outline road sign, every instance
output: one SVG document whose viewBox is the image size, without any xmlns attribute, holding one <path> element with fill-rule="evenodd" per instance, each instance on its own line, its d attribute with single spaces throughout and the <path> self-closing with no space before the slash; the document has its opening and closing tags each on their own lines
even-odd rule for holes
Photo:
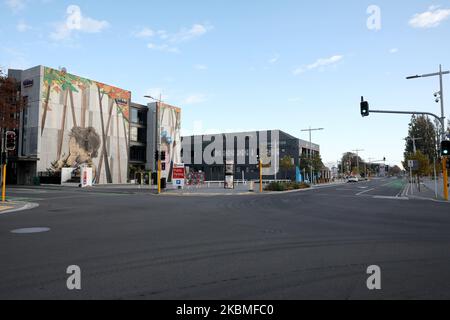
<svg viewBox="0 0 450 320">
<path fill-rule="evenodd" d="M 183 164 L 174 164 L 172 179 L 174 184 L 175 189 L 176 188 L 183 188 L 185 184 L 185 177 L 186 179 L 185 172 L 185 165 Z"/>
<path fill-rule="evenodd" d="M 409 160 L 408 163 L 408 167 L 413 170 L 418 170 L 419 168 L 419 162 L 416 160 Z"/>
</svg>

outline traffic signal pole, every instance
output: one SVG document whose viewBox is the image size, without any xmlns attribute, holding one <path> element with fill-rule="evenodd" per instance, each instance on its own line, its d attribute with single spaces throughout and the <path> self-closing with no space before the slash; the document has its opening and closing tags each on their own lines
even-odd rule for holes
<svg viewBox="0 0 450 320">
<path fill-rule="evenodd" d="M 449 183 L 448 176 L 447 161 L 449 161 L 447 157 L 443 157 L 442 163 L 443 165 L 444 191 L 444 198 L 447 202 L 449 199 L 449 189 L 448 185 Z"/>
<path fill-rule="evenodd" d="M 412 111 L 404 111 L 382 110 L 370 110 L 368 105 L 366 101 L 364 101 L 364 97 L 362 97 L 361 108 L 361 113 L 364 118 L 370 115 L 370 113 L 390 114 L 413 115 L 425 115 L 433 117 L 439 120 L 441 124 L 442 128 L 442 141 L 446 140 L 445 139 L 446 126 L 445 123 L 445 117 L 444 113 L 440 118 L 438 115 L 428 112 Z M 448 160 L 444 155 L 442 158 L 443 167 L 444 183 L 444 198 L 447 202 L 449 199 L 448 174 L 448 172 L 446 164 Z M 441 72 L 441 76 L 448 73 L 449 72 Z M 363 107 L 367 107 L 367 112 L 363 111 Z M 424 75 L 427 76 L 433 76 L 431 75 Z M 432 75 L 438 75 L 437 73 Z M 417 77 L 422 77 L 420 76 L 414 76 Z M 414 77 L 409 77 L 410 79 Z"/>
<path fill-rule="evenodd" d="M 1 175 L 2 187 L 1 185 L 2 191 L 2 202 L 4 203 L 6 200 L 6 157 L 4 157 L 4 153 L 6 152 L 6 130 L 2 128 L 2 134 L 1 132 L 2 137 L 1 152 Z"/>
<path fill-rule="evenodd" d="M 259 168 L 260 184 L 260 193 L 264 192 L 263 191 L 263 164 L 261 159 L 259 159 Z"/>
<path fill-rule="evenodd" d="M 3 172 L 3 176 L 2 189 L 2 202 L 6 202 L 6 164 L 3 164 L 3 169 L 2 167 Z"/>
</svg>

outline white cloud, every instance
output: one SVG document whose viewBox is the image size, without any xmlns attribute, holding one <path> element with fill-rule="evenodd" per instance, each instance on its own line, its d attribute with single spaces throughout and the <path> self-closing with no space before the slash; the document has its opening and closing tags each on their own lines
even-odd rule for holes
<svg viewBox="0 0 450 320">
<path fill-rule="evenodd" d="M 183 28 L 177 33 L 168 36 L 169 41 L 174 43 L 185 42 L 202 36 L 206 34 L 212 27 L 208 25 L 196 24 L 195 24 L 190 28 Z"/>
<path fill-rule="evenodd" d="M 399 52 L 399 49 L 397 48 L 393 48 L 388 51 L 392 54 L 394 54 Z"/>
<path fill-rule="evenodd" d="M 151 29 L 147 27 L 145 27 L 140 30 L 132 34 L 137 38 L 150 38 L 154 36 L 155 34 L 155 32 Z"/>
<path fill-rule="evenodd" d="M 17 12 L 23 10 L 26 6 L 26 1 L 24 0 L 5 0 L 4 2 L 13 12 Z"/>
<path fill-rule="evenodd" d="M 150 49 L 165 52 L 180 53 L 179 44 L 187 42 L 203 36 L 213 28 L 210 24 L 195 24 L 189 28 L 181 28 L 178 32 L 172 33 L 165 30 L 159 30 L 155 32 L 150 29 L 142 30 L 142 38 L 156 36 L 157 38 L 146 46 Z"/>
<path fill-rule="evenodd" d="M 56 25 L 56 30 L 49 35 L 54 40 L 65 40 L 71 37 L 73 32 L 94 33 L 100 33 L 105 29 L 109 27 L 109 22 L 102 20 L 97 20 L 83 15 L 80 7 L 75 5 L 69 5 L 66 11 L 66 20 L 63 22 Z"/>
<path fill-rule="evenodd" d="M 450 9 L 440 9 L 436 6 L 431 6 L 433 7 L 429 7 L 428 11 L 421 13 L 416 14 L 409 20 L 409 25 L 414 28 L 431 28 L 438 27 L 443 21 L 447 20 L 450 16 Z"/>
<path fill-rule="evenodd" d="M 184 99 L 183 102 L 184 104 L 188 105 L 199 104 L 207 101 L 206 95 L 202 94 L 193 94 Z"/>
<path fill-rule="evenodd" d="M 174 53 L 179 53 L 179 49 L 176 47 L 169 46 L 168 44 L 161 44 L 149 43 L 147 46 L 147 48 L 158 51 Z"/>
<path fill-rule="evenodd" d="M 27 24 L 24 20 L 20 20 L 16 27 L 16 29 L 20 32 L 25 32 L 32 29 L 32 27 Z"/>
<path fill-rule="evenodd" d="M 327 58 L 322 58 L 317 60 L 313 63 L 296 69 L 293 72 L 294 75 L 298 75 L 304 73 L 305 71 L 312 70 L 319 68 L 323 68 L 323 67 L 335 64 L 342 60 L 344 57 L 341 55 L 337 55 Z"/>
<path fill-rule="evenodd" d="M 271 59 L 270 58 L 268 62 L 271 64 L 274 64 L 278 62 L 280 57 L 277 53 L 276 55 L 274 55 Z"/>
<path fill-rule="evenodd" d="M 198 64 L 193 67 L 197 70 L 202 70 L 200 71 L 206 70 L 209 68 L 205 65 L 201 64 Z"/>
</svg>

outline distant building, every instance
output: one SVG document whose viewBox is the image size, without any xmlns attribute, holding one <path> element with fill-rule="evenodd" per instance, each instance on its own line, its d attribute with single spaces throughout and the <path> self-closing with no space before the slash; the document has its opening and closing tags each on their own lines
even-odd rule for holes
<svg viewBox="0 0 450 320">
<path fill-rule="evenodd" d="M 207 181 L 224 181 L 224 164 L 227 159 L 235 162 L 235 179 L 241 180 L 254 180 L 259 178 L 259 170 L 257 164 L 257 157 L 259 153 L 265 165 L 263 171 L 264 179 L 279 179 L 302 180 L 304 174 L 300 172 L 300 161 L 301 157 L 320 153 L 320 146 L 299 139 L 280 130 L 269 131 L 226 133 L 215 135 L 189 136 L 183 138 L 182 158 L 184 162 L 191 170 L 204 172 Z M 290 157 L 293 166 L 288 169 L 280 168 L 281 158 Z"/>
</svg>

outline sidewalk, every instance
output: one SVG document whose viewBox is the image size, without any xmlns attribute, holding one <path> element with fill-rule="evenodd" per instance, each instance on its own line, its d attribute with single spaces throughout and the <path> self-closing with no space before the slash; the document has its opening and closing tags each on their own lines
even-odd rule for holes
<svg viewBox="0 0 450 320">
<path fill-rule="evenodd" d="M 424 178 L 423 183 L 425 187 L 433 192 L 433 196 L 435 193 L 435 181 L 429 178 Z M 444 190 L 443 179 L 439 179 L 438 181 L 437 179 L 437 188 L 438 198 L 443 199 L 444 199 Z"/>
<path fill-rule="evenodd" d="M 444 201 L 443 190 L 443 185 L 442 181 L 438 182 L 438 193 L 436 197 L 435 188 L 435 182 L 430 179 L 425 179 L 421 181 L 420 187 L 415 183 L 412 184 L 408 183 L 403 193 L 407 197 L 411 199 L 430 200 Z"/>
<path fill-rule="evenodd" d="M 25 202 L 11 202 L 9 201 L 5 202 L 1 202 L 0 200 L 0 215 L 8 213 L 16 212 L 20 211 L 29 210 L 38 207 L 38 204 Z"/>
</svg>

